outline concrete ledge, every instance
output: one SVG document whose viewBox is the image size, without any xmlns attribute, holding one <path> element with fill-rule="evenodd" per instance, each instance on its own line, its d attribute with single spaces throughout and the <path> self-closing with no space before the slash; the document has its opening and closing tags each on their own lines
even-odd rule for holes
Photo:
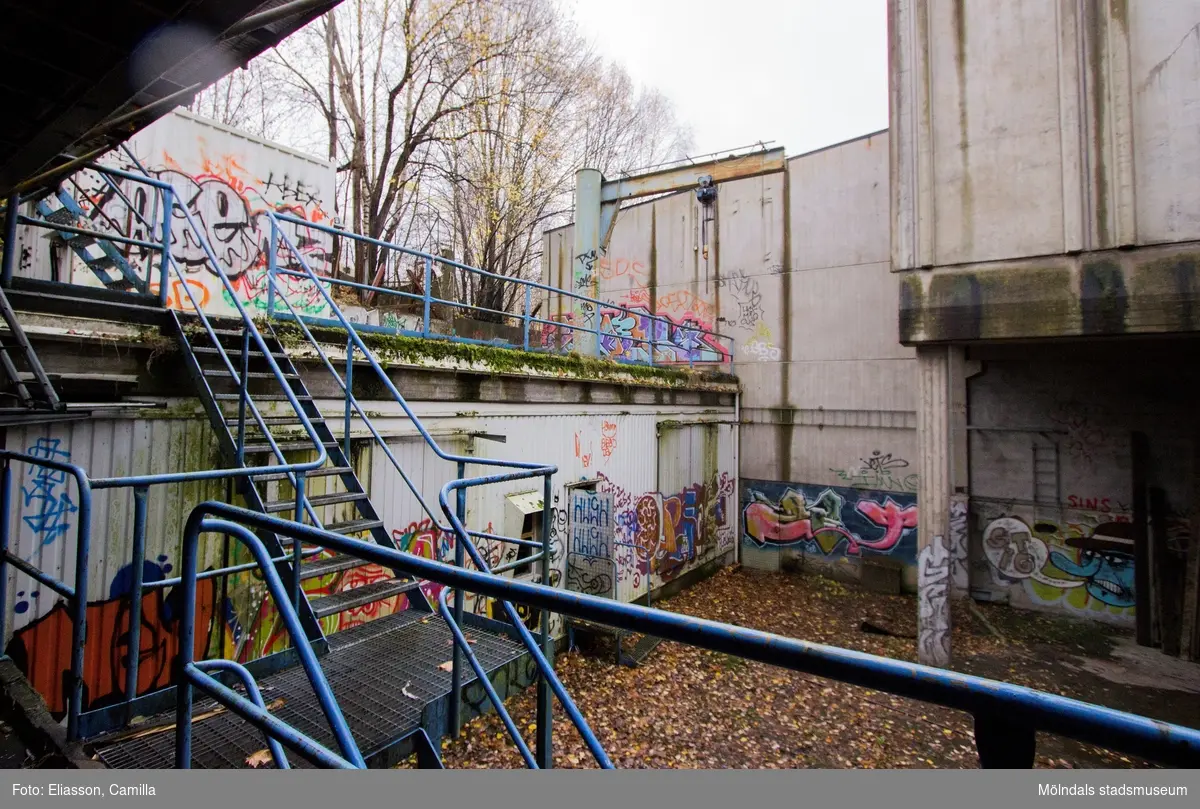
<svg viewBox="0 0 1200 809">
<path fill-rule="evenodd" d="M 104 765 L 91 759 L 79 744 L 66 742 L 66 728 L 53 719 L 43 699 L 33 688 L 10 658 L 0 658 L 0 716 L 11 726 L 27 748 L 38 760 L 37 768 L 104 769 Z"/>
</svg>

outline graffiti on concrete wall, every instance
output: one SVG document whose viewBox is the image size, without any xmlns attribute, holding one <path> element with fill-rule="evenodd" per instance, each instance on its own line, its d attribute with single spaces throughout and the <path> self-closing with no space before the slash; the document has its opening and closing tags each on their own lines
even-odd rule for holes
<svg viewBox="0 0 1200 809">
<path fill-rule="evenodd" d="M 952 554 L 942 535 L 935 535 L 929 543 L 920 548 L 918 556 L 918 659 L 922 664 L 943 667 L 949 665 L 951 648 L 949 594 L 952 578 Z"/>
<path fill-rule="evenodd" d="M 919 486 L 919 475 L 905 471 L 911 466 L 906 459 L 875 449 L 868 458 L 860 458 L 858 462 L 845 469 L 834 469 L 830 470 L 849 486 L 877 490 L 916 493 Z"/>
<path fill-rule="evenodd" d="M 108 597 L 87 605 L 83 710 L 99 709 L 122 700 L 131 653 L 130 600 L 133 578 L 131 565 L 121 568 L 110 582 Z M 58 719 L 66 712 L 71 654 L 72 622 L 65 602 L 59 600 L 48 613 L 14 632 L 5 651 L 46 701 L 48 709 Z M 143 595 L 137 654 L 138 663 L 137 694 L 145 694 L 170 686 L 179 649 L 180 588 L 156 588 Z M 201 579 L 197 584 L 197 618 L 194 655 L 203 658 L 215 608 L 213 579 Z M 165 555 L 143 563 L 143 578 L 146 583 L 164 581 L 172 569 Z"/>
<path fill-rule="evenodd" d="M 1133 618 L 1135 602 L 1133 541 L 1130 523 L 1111 521 L 1102 517 L 1083 516 L 1073 521 L 1036 520 L 1031 522 L 1019 516 L 1003 516 L 990 520 L 982 531 L 983 550 L 996 585 L 1021 587 L 1033 602 L 1042 605 L 1059 605 L 1071 611 L 1083 613 L 1103 612 L 1117 618 Z"/>
<path fill-rule="evenodd" d="M 656 362 L 677 363 L 721 363 L 730 360 L 728 349 L 704 330 L 712 330 L 689 312 L 681 317 L 660 313 L 654 317 L 648 309 L 639 306 L 626 311 L 615 309 L 601 309 L 600 334 L 601 347 L 609 359 L 649 363 L 652 347 Z"/>
<path fill-rule="evenodd" d="M 890 554 L 911 563 L 916 557 L 915 539 L 918 511 L 915 495 L 844 488 L 762 481 L 745 481 L 742 515 L 743 541 L 759 547 L 803 546 L 806 551 L 827 556 L 835 555 Z"/>
<path fill-rule="evenodd" d="M 192 310 L 192 300 L 214 314 L 234 314 L 232 296 L 221 282 L 204 248 L 204 242 L 212 249 L 240 302 L 261 312 L 267 308 L 267 251 L 272 229 L 265 211 L 274 210 L 319 224 L 329 219 L 315 188 L 299 178 L 273 172 L 269 167 L 248 167 L 235 155 L 210 156 L 202 153 L 198 165 L 185 169 L 181 162 L 164 152 L 160 161 L 140 160 L 152 177 L 171 184 L 177 202 L 188 209 L 200 233 L 194 231 L 178 208 L 171 220 L 170 253 L 187 275 L 187 289 L 173 275 L 167 301 L 172 308 Z M 156 242 L 160 237 L 142 224 L 141 220 L 155 224 L 159 202 L 147 193 L 147 186 L 128 180 L 119 180 L 120 194 L 98 175 L 87 171 L 78 177 L 84 194 L 80 202 L 96 230 L 119 231 L 133 238 Z M 277 267 L 302 272 L 305 264 L 319 275 L 329 275 L 332 265 L 332 237 L 302 226 L 283 222 L 282 227 L 295 250 L 278 240 Z M 316 284 L 304 279 L 281 274 L 275 278 L 278 291 L 299 313 L 327 317 L 329 308 Z M 151 292 L 158 292 L 158 253 L 146 247 L 130 246 L 126 257 L 143 278 L 153 264 Z M 80 263 L 75 270 L 75 282 L 95 283 L 90 270 Z M 137 172 L 131 160 L 117 160 L 114 167 Z"/>
</svg>

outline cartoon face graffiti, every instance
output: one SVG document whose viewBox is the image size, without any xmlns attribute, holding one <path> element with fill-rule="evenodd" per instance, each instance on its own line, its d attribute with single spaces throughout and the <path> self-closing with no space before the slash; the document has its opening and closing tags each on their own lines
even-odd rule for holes
<svg viewBox="0 0 1200 809">
<path fill-rule="evenodd" d="M 1062 571 L 1084 580 L 1084 586 L 1090 596 L 1106 604 L 1116 607 L 1135 607 L 1133 539 L 1119 534 L 1128 534 L 1129 524 L 1109 523 L 1098 527 L 1096 533 L 1090 537 L 1068 540 L 1068 545 L 1079 549 L 1078 562 L 1057 551 L 1050 554 L 1051 562 Z"/>
</svg>

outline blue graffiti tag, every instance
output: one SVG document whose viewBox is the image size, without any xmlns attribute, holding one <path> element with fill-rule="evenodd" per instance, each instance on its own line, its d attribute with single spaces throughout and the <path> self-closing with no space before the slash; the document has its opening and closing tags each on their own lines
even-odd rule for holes
<svg viewBox="0 0 1200 809">
<path fill-rule="evenodd" d="M 49 545 L 66 533 L 70 526 L 67 516 L 79 510 L 64 487 L 67 480 L 67 472 L 44 467 L 28 466 L 26 473 L 26 482 L 22 488 L 25 508 L 33 507 L 37 510 L 24 516 L 23 520 L 38 537 L 42 546 Z M 26 453 L 38 459 L 65 462 L 70 460 L 70 452 L 59 448 L 61 439 L 39 438 Z"/>
</svg>

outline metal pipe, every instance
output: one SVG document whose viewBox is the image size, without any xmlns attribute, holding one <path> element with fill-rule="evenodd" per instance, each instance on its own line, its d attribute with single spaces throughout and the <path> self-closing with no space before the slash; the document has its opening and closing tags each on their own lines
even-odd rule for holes
<svg viewBox="0 0 1200 809">
<path fill-rule="evenodd" d="M 184 669 L 180 690 L 186 689 L 188 693 L 188 720 L 181 726 L 176 726 L 176 769 L 190 769 L 191 730 L 190 717 L 191 694 L 193 687 L 197 687 L 227 707 L 233 712 L 309 762 L 319 766 L 337 769 L 357 769 L 362 768 L 334 753 L 306 735 L 279 719 L 271 713 L 201 671 L 196 663 L 189 663 Z M 177 718 L 181 713 L 182 701 L 177 708 Z"/>
<path fill-rule="evenodd" d="M 83 676 L 86 632 L 90 547 L 91 491 L 85 474 L 81 468 L 75 466 L 75 471 L 80 500 L 77 513 L 78 518 L 76 543 L 74 595 L 70 604 L 72 611 L 72 650 L 71 679 L 68 704 L 68 720 L 67 735 L 68 741 L 77 741 L 79 732 L 78 723 L 82 708 L 84 677 Z"/>
<path fill-rule="evenodd" d="M 142 247 L 151 251 L 161 251 L 161 244 L 141 239 L 138 239 L 51 222 L 36 218 L 18 214 L 17 218 L 21 223 L 48 230 L 60 231 L 101 240 Z"/>
<path fill-rule="evenodd" d="M 131 558 L 132 566 L 131 570 L 129 626 L 126 668 L 125 697 L 127 710 L 132 710 L 132 704 L 137 695 L 140 657 L 140 644 L 146 540 L 147 506 L 147 487 L 140 486 L 133 489 L 134 509 L 133 540 Z M 132 714 L 128 714 L 127 721 L 132 720 Z"/>
<path fill-rule="evenodd" d="M 525 289 L 523 316 L 523 350 L 529 351 L 530 347 L 530 328 L 531 308 L 532 290 L 528 285 Z"/>
<path fill-rule="evenodd" d="M 20 217 L 19 211 L 20 195 L 14 191 L 7 197 L 4 239 L 4 248 L 0 266 L 0 287 L 7 289 L 11 286 L 16 260 L 17 247 L 16 242 L 17 224 Z"/>
<path fill-rule="evenodd" d="M 292 550 L 292 606 L 298 610 L 302 595 L 301 590 L 301 576 L 302 542 L 298 539 L 294 539 Z M 294 517 L 296 523 L 303 525 L 306 482 L 306 475 L 299 471 L 296 475 L 295 488 L 295 500 Z"/>
<path fill-rule="evenodd" d="M 490 571 L 493 575 L 498 575 L 518 568 L 525 567 L 544 558 L 544 553 L 540 551 L 530 556 L 519 558 L 492 568 Z"/>
<path fill-rule="evenodd" d="M 168 299 L 169 273 L 171 259 L 170 252 L 172 233 L 173 189 L 161 189 L 163 198 L 162 223 L 162 234 L 163 242 L 161 259 L 159 299 L 160 306 L 167 308 Z"/>
<path fill-rule="evenodd" d="M 108 151 L 112 145 L 106 145 L 96 148 L 78 157 L 70 158 L 64 163 L 40 173 L 23 181 L 11 189 L 11 193 L 22 194 L 29 190 L 37 187 L 45 182 L 72 172 L 78 168 L 83 167 L 92 160 Z"/>
<path fill-rule="evenodd" d="M 7 588 L 8 580 L 7 559 L 9 554 L 11 507 L 11 484 L 12 474 L 9 459 L 4 459 L 2 471 L 0 471 L 0 643 L 6 638 L 7 606 Z"/>
<path fill-rule="evenodd" d="M 57 580 L 28 562 L 6 551 L 3 558 L 6 562 L 40 583 L 66 598 L 70 599 L 74 597 L 75 591 L 71 586 Z"/>
<path fill-rule="evenodd" d="M 255 561 L 246 563 L 202 571 L 196 576 L 199 581 L 257 569 L 258 565 Z M 143 590 L 162 589 L 173 587 L 181 583 L 181 577 L 173 577 L 143 584 Z M 287 556 L 271 557 L 271 563 L 293 562 L 294 558 L 289 552 Z M 318 548 L 308 550 L 303 553 L 303 558 L 307 559 L 323 553 L 325 549 Z"/>
<path fill-rule="evenodd" d="M 1013 722 L 1172 765 L 1200 766 L 1200 730 L 1179 726 L 1003 682 L 781 636 L 740 627 L 474 571 L 293 523 L 211 500 L 196 507 L 189 524 L 201 514 L 226 516 L 248 526 L 283 534 L 293 533 L 305 540 L 386 567 L 396 567 L 415 577 L 499 599 L 506 599 L 603 624 L 890 693 L 974 713 L 983 712 L 1008 716 Z M 232 523 L 208 520 L 204 530 L 222 532 Z"/>
<path fill-rule="evenodd" d="M 223 32 L 221 36 L 221 41 L 226 41 L 235 37 L 254 32 L 275 22 L 303 14 L 311 10 L 333 7 L 338 0 L 292 0 L 274 8 L 248 16 L 237 22 Z"/>
<path fill-rule="evenodd" d="M 211 670 L 228 672 L 238 677 L 246 691 L 249 699 L 255 706 L 267 712 L 266 706 L 254 677 L 246 667 L 232 660 L 220 659 L 214 659 L 192 663 L 193 669 L 206 673 Z M 271 753 L 277 768 L 282 769 L 290 769 L 290 765 L 284 752 L 278 740 L 264 729 L 263 734 L 267 748 Z"/>
<path fill-rule="evenodd" d="M 432 269 L 432 257 L 426 257 L 424 264 L 423 310 L 422 333 L 424 336 L 428 337 L 431 331 L 431 299 Z"/>
<path fill-rule="evenodd" d="M 439 612 L 451 631 L 454 641 L 456 650 L 460 650 L 470 664 L 476 675 L 477 680 L 484 690 L 501 720 L 529 769 L 538 769 L 539 765 L 532 754 L 488 677 L 486 670 L 481 665 L 462 632 L 459 624 L 454 620 L 447 602 L 447 593 L 449 588 L 443 588 L 438 597 Z"/>
<path fill-rule="evenodd" d="M 181 549 L 183 612 L 179 631 L 180 637 L 179 656 L 182 670 L 193 664 L 196 611 L 197 569 L 200 533 L 205 530 L 226 533 L 244 544 L 258 563 L 265 583 L 276 604 L 278 614 L 282 621 L 344 757 L 359 768 L 365 768 L 365 762 L 351 734 L 314 651 L 305 634 L 296 611 L 289 603 L 287 591 L 261 540 L 242 525 L 216 520 L 204 520 L 202 511 L 197 509 L 189 516 Z M 177 765 L 180 750 L 186 746 L 190 749 L 191 703 L 191 681 L 185 678 L 180 688 L 188 693 L 181 695 L 177 717 L 178 730 L 186 726 L 188 730 L 186 741 L 177 734 Z M 291 536 L 299 543 L 303 538 L 295 532 L 320 530 L 291 522 Z M 274 521 L 286 527 L 290 523 Z M 276 532 L 288 537 L 289 532 Z"/>
<path fill-rule="evenodd" d="M 553 765 L 553 743 L 552 724 L 553 718 L 551 685 L 546 676 L 541 676 L 538 681 L 536 710 L 537 738 L 536 742 L 539 767 L 549 770 Z M 552 524 L 551 511 L 552 494 L 551 475 L 547 474 L 544 479 L 541 531 L 542 548 L 540 561 L 541 585 L 550 586 L 551 541 L 550 533 Z M 540 616 L 542 651 L 549 667 L 553 668 L 554 647 L 550 634 L 550 610 L 541 609 Z"/>
<path fill-rule="evenodd" d="M 461 654 L 457 646 L 452 651 L 451 684 L 449 706 L 450 732 L 451 738 L 458 738 L 461 726 Z M 464 605 L 464 597 L 461 589 L 455 588 L 453 618 L 454 624 L 461 625 Z M 465 565 L 464 550 L 464 542 L 456 536 L 454 550 L 455 566 L 461 568 Z M 466 512 L 465 490 L 459 489 L 456 503 L 457 513 L 460 522 L 466 522 Z M 457 465 L 457 479 L 465 478 L 465 462 L 460 460 Z"/>
<path fill-rule="evenodd" d="M 249 382 L 249 369 L 250 339 L 248 331 L 243 331 L 241 372 L 239 382 L 238 430 L 237 435 L 236 460 L 239 466 L 245 466 L 245 441 L 246 425 L 245 421 Z"/>
<path fill-rule="evenodd" d="M 351 425 L 353 408 L 350 397 L 348 395 L 345 400 L 344 425 L 344 433 L 343 437 L 344 447 L 344 455 L 349 463 L 351 456 Z M 347 340 L 346 363 L 346 391 L 353 391 L 353 371 L 355 346 L 348 336 Z"/>
</svg>

